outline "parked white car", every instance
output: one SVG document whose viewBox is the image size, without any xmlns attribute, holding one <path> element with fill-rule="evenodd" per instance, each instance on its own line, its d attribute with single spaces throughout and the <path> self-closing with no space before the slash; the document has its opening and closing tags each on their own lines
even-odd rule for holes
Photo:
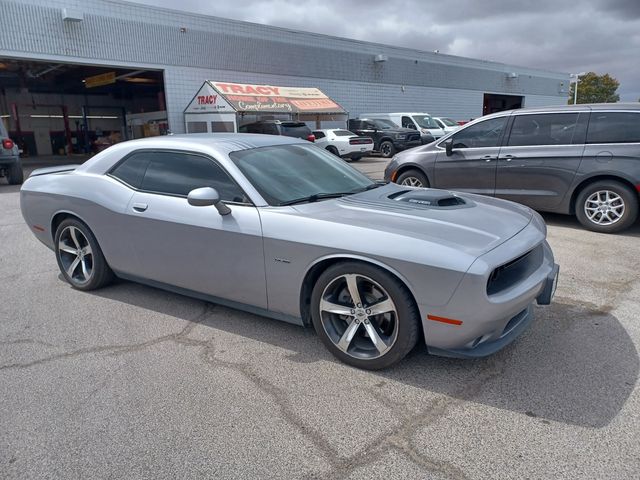
<svg viewBox="0 0 640 480">
<path fill-rule="evenodd" d="M 324 129 L 312 131 L 315 136 L 315 144 L 346 160 L 357 161 L 364 156 L 370 155 L 375 144 L 371 138 L 359 136 L 349 130 L 341 129 Z"/>
<path fill-rule="evenodd" d="M 446 135 L 447 134 L 456 130 L 461 126 L 455 121 L 449 118 L 445 117 L 432 117 L 444 131 Z"/>
</svg>

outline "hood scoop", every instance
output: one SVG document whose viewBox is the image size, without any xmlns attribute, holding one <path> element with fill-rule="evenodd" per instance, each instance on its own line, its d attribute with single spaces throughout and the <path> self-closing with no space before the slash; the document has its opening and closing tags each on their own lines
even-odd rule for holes
<svg viewBox="0 0 640 480">
<path fill-rule="evenodd" d="M 467 208 L 472 206 L 473 202 L 467 199 L 455 195 L 451 192 L 443 190 L 429 189 L 417 189 L 399 192 L 389 196 L 390 199 L 410 206 L 419 208 L 442 209 Z"/>
</svg>

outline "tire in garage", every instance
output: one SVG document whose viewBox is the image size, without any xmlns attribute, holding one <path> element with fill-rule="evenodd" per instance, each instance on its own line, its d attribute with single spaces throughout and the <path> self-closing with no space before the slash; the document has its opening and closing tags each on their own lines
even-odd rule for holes
<svg viewBox="0 0 640 480">
<path fill-rule="evenodd" d="M 18 163 L 14 163 L 9 169 L 7 177 L 8 183 L 11 185 L 18 185 L 23 183 L 24 177 L 22 166 Z"/>
</svg>

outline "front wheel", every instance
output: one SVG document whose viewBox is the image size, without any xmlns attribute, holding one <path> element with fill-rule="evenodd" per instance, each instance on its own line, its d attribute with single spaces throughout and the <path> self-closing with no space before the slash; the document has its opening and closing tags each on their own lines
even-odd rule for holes
<svg viewBox="0 0 640 480">
<path fill-rule="evenodd" d="M 396 180 L 396 183 L 406 186 L 428 188 L 429 184 L 428 180 L 425 174 L 420 171 L 415 169 L 411 169 L 400 174 Z"/>
<path fill-rule="evenodd" d="M 331 353 L 343 362 L 356 367 L 371 370 L 375 370 L 388 367 L 404 358 L 417 343 L 420 331 L 418 310 L 409 292 L 403 284 L 384 270 L 374 266 L 357 262 L 344 262 L 329 267 L 319 278 L 312 292 L 311 305 L 311 314 L 314 327 L 321 340 Z"/>
<path fill-rule="evenodd" d="M 390 158 L 394 156 L 396 152 L 396 148 L 395 147 L 391 141 L 387 140 L 388 141 L 383 141 L 380 145 L 379 149 L 382 156 L 382 157 L 386 158 Z"/>
<path fill-rule="evenodd" d="M 638 194 L 622 183 L 610 180 L 596 182 L 585 187 L 577 196 L 575 209 L 577 218 L 584 227 L 590 230 L 603 233 L 613 233 L 621 231 L 631 226 L 636 220 L 638 216 Z"/>
<path fill-rule="evenodd" d="M 67 282 L 74 288 L 85 291 L 96 289 L 107 285 L 113 278 L 113 273 L 108 265 L 94 236 L 88 227 L 78 220 L 70 218 L 61 222 L 56 231 L 55 238 L 55 250 L 57 262 L 61 272 Z"/>
</svg>

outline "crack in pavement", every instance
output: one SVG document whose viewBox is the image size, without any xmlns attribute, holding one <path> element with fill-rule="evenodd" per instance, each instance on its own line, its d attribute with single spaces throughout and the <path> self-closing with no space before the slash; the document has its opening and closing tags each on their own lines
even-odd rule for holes
<svg viewBox="0 0 640 480">
<path fill-rule="evenodd" d="M 448 395 L 443 395 L 434 400 L 418 413 L 407 412 L 397 401 L 394 406 L 401 409 L 397 413 L 402 419 L 400 425 L 391 432 L 380 436 L 369 444 L 364 452 L 356 454 L 337 463 L 337 467 L 325 477 L 329 479 L 345 479 L 357 469 L 369 466 L 379 460 L 392 448 L 407 458 L 416 465 L 432 473 L 438 473 L 449 479 L 469 479 L 464 471 L 450 462 L 428 456 L 419 452 L 414 443 L 414 439 L 419 430 L 430 425 L 445 416 L 451 408 L 470 400 L 480 394 L 487 382 L 502 375 L 506 368 L 507 361 L 490 359 L 483 375 L 474 377 L 474 380 Z"/>
<path fill-rule="evenodd" d="M 438 473 L 452 479 L 463 479 L 468 478 L 462 470 L 451 463 L 419 453 L 412 440 L 420 429 L 429 425 L 443 417 L 449 409 L 472 398 L 480 393 L 488 381 L 502 374 L 505 368 L 504 363 L 495 361 L 489 363 L 484 374 L 476 377 L 473 381 L 450 395 L 444 395 L 434 400 L 418 413 L 407 411 L 409 407 L 382 394 L 373 396 L 377 401 L 389 407 L 400 421 L 400 425 L 389 433 L 383 434 L 370 442 L 363 452 L 356 453 L 349 457 L 339 457 L 339 451 L 321 433 L 304 422 L 300 407 L 292 403 L 286 390 L 258 374 L 249 363 L 232 362 L 218 358 L 211 338 L 206 340 L 188 338 L 189 333 L 212 313 L 215 304 L 204 303 L 204 308 L 198 315 L 179 331 L 135 344 L 101 345 L 79 349 L 54 355 L 27 363 L 17 363 L 0 366 L 0 370 L 23 369 L 52 362 L 95 353 L 106 353 L 110 355 L 118 355 L 140 351 L 163 342 L 172 342 L 183 345 L 202 348 L 202 360 L 213 367 L 229 369 L 238 373 L 266 395 L 272 399 L 279 410 L 283 421 L 292 427 L 313 444 L 316 450 L 325 460 L 331 469 L 326 478 L 336 479 L 345 478 L 357 469 L 369 466 L 377 461 L 392 448 L 415 464 L 430 472 Z M 78 408 L 91 399 L 99 389 L 104 388 L 108 383 L 109 378 L 89 394 L 80 404 Z M 28 343 L 33 341 L 28 339 L 13 341 L 19 343 Z"/>
<path fill-rule="evenodd" d="M 53 355 L 29 362 L 23 363 L 14 363 L 0 366 L 0 371 L 12 369 L 23 369 L 59 360 L 64 360 L 90 354 L 106 352 L 115 355 L 143 350 L 151 346 L 168 341 L 180 340 L 180 338 L 187 335 L 210 314 L 215 305 L 208 303 L 204 303 L 204 310 L 193 319 L 185 321 L 189 323 L 178 332 L 151 339 L 141 343 L 133 344 L 98 345 L 61 353 Z"/>
</svg>

